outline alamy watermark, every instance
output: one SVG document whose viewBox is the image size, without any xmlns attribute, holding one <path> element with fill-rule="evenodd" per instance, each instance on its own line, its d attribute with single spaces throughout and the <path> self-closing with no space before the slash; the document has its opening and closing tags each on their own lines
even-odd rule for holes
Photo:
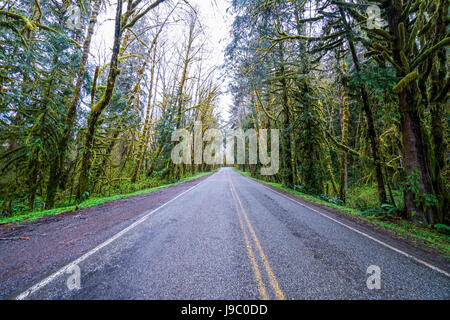
<svg viewBox="0 0 450 320">
<path fill-rule="evenodd" d="M 77 290 L 81 289 L 81 271 L 79 266 L 75 264 L 73 264 L 68 267 L 65 272 L 66 274 L 70 274 L 66 282 L 67 288 L 70 290 Z"/>
<path fill-rule="evenodd" d="M 66 24 L 67 28 L 71 30 L 76 30 L 81 28 L 82 18 L 82 13 L 79 7 L 75 4 L 71 4 L 69 1 L 67 9 L 68 17 Z"/>
<path fill-rule="evenodd" d="M 229 165 L 238 164 L 257 164 L 259 159 L 259 163 L 264 166 L 259 170 L 261 175 L 275 175 L 279 169 L 279 129 L 270 129 L 270 136 L 267 129 L 249 129 L 245 131 L 241 129 L 234 130 L 231 134 L 224 136 L 220 130 L 216 129 L 208 129 L 203 132 L 201 122 L 196 121 L 192 133 L 186 129 L 177 129 L 172 134 L 172 141 L 178 142 L 172 150 L 171 157 L 174 164 L 200 164 L 204 163 L 210 165 L 218 164 L 220 165 L 225 164 Z M 246 163 L 246 145 L 248 142 L 248 160 Z M 268 152 L 268 145 L 270 139 L 270 152 Z"/>
<path fill-rule="evenodd" d="M 377 289 L 377 290 L 381 289 L 381 269 L 379 266 L 375 265 L 370 265 L 367 269 L 366 273 L 370 275 L 367 279 L 366 284 L 366 285 L 369 290 Z"/>
<path fill-rule="evenodd" d="M 381 10 L 379 6 L 374 4 L 369 4 L 369 5 L 366 10 L 367 17 L 367 28 L 370 29 L 378 29 L 382 27 L 384 23 L 383 19 L 381 19 Z"/>
</svg>

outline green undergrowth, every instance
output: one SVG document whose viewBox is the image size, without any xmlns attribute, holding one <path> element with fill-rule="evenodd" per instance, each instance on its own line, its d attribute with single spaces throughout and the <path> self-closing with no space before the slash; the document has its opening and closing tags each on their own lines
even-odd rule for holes
<svg viewBox="0 0 450 320">
<path fill-rule="evenodd" d="M 296 196 L 308 202 L 326 207 L 340 212 L 355 219 L 364 221 L 373 225 L 377 228 L 381 228 L 388 232 L 395 238 L 400 239 L 408 239 L 411 244 L 429 251 L 432 250 L 438 251 L 445 259 L 450 260 L 450 245 L 449 227 L 444 225 L 437 225 L 427 228 L 416 225 L 413 223 L 397 217 L 389 215 L 377 216 L 378 208 L 369 208 L 365 210 L 360 210 L 330 202 L 315 196 L 303 193 L 299 191 L 284 187 L 280 183 L 270 182 L 252 177 L 249 172 L 245 172 L 240 170 L 235 170 L 244 176 L 276 188 L 280 190 Z M 372 197 L 372 195 L 364 195 L 360 198 L 367 197 Z M 355 193 L 355 190 L 350 191 Z"/>
<path fill-rule="evenodd" d="M 4 217 L 0 219 L 0 224 L 9 223 L 16 223 L 26 221 L 33 221 L 42 217 L 56 215 L 61 213 L 90 208 L 112 201 L 126 198 L 149 193 L 172 186 L 185 182 L 194 180 L 207 175 L 211 174 L 211 172 L 202 172 L 179 180 L 173 183 L 160 185 L 155 187 L 147 188 L 137 191 L 129 193 L 122 193 L 110 196 L 105 196 L 97 197 L 93 196 L 86 200 L 76 205 L 75 204 L 49 210 L 35 211 L 29 213 L 14 215 L 15 216 Z"/>
</svg>

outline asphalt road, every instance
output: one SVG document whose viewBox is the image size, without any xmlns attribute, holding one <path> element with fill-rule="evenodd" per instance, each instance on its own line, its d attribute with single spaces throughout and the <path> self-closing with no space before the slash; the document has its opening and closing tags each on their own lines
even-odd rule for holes
<svg viewBox="0 0 450 320">
<path fill-rule="evenodd" d="M 303 206 L 250 179 L 245 178 L 229 168 L 223 168 L 191 189 L 181 194 L 162 207 L 145 215 L 125 230 L 73 262 L 80 270 L 80 289 L 68 289 L 67 281 L 76 284 L 75 271 L 67 274 L 64 269 L 54 270 L 18 297 L 28 299 L 450 299 L 450 282 L 448 276 L 416 261 L 364 235 Z M 368 267 L 374 265 L 380 268 L 380 289 L 367 289 Z"/>
</svg>

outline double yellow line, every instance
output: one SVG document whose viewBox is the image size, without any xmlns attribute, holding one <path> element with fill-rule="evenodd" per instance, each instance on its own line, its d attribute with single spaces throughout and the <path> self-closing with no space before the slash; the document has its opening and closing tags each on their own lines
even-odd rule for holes
<svg viewBox="0 0 450 320">
<path fill-rule="evenodd" d="M 264 285 L 258 265 L 244 224 L 244 220 L 258 251 L 264 266 L 272 288 L 278 300 L 285 300 L 285 296 L 281 290 L 277 280 L 271 268 L 268 260 L 263 250 L 252 226 L 245 210 L 233 184 L 228 173 L 227 176 L 233 200 L 239 220 L 241 229 L 243 233 L 248 253 L 249 260 L 250 260 L 259 291 L 263 299 L 266 300 L 270 298 Z"/>
</svg>

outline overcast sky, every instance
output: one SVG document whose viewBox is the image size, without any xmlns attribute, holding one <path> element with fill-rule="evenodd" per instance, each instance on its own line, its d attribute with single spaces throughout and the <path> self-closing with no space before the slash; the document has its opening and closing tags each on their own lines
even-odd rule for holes
<svg viewBox="0 0 450 320">
<path fill-rule="evenodd" d="M 209 42 L 208 47 L 211 53 L 208 57 L 206 63 L 207 67 L 216 66 L 222 66 L 224 63 L 224 50 L 228 43 L 229 33 L 233 17 L 226 11 L 230 5 L 228 0 L 188 0 L 192 6 L 198 8 L 198 14 L 203 27 L 208 37 Z M 96 64 L 102 64 L 110 58 L 104 54 L 109 55 L 112 44 L 114 25 L 114 15 L 115 5 L 108 8 L 106 13 L 100 15 L 97 29 L 93 38 L 92 51 Z M 220 110 L 224 120 L 228 120 L 228 110 L 232 102 L 232 96 L 226 93 L 228 89 L 227 83 L 229 79 L 227 79 L 224 72 L 219 73 L 223 76 L 219 79 L 222 83 L 221 89 L 222 93 L 220 100 Z M 180 33 L 184 27 L 180 25 Z"/>
<path fill-rule="evenodd" d="M 232 15 L 226 12 L 230 5 L 228 0 L 189 0 L 191 4 L 199 6 L 199 13 L 202 21 L 210 36 L 211 46 L 213 51 L 211 55 L 211 64 L 222 66 L 224 63 L 224 50 L 228 43 L 230 29 L 233 19 Z M 227 84 L 229 79 L 223 78 L 223 84 L 222 89 L 223 93 L 220 100 L 220 106 L 225 120 L 229 118 L 227 112 L 232 103 L 232 97 L 224 91 L 228 91 Z"/>
</svg>

